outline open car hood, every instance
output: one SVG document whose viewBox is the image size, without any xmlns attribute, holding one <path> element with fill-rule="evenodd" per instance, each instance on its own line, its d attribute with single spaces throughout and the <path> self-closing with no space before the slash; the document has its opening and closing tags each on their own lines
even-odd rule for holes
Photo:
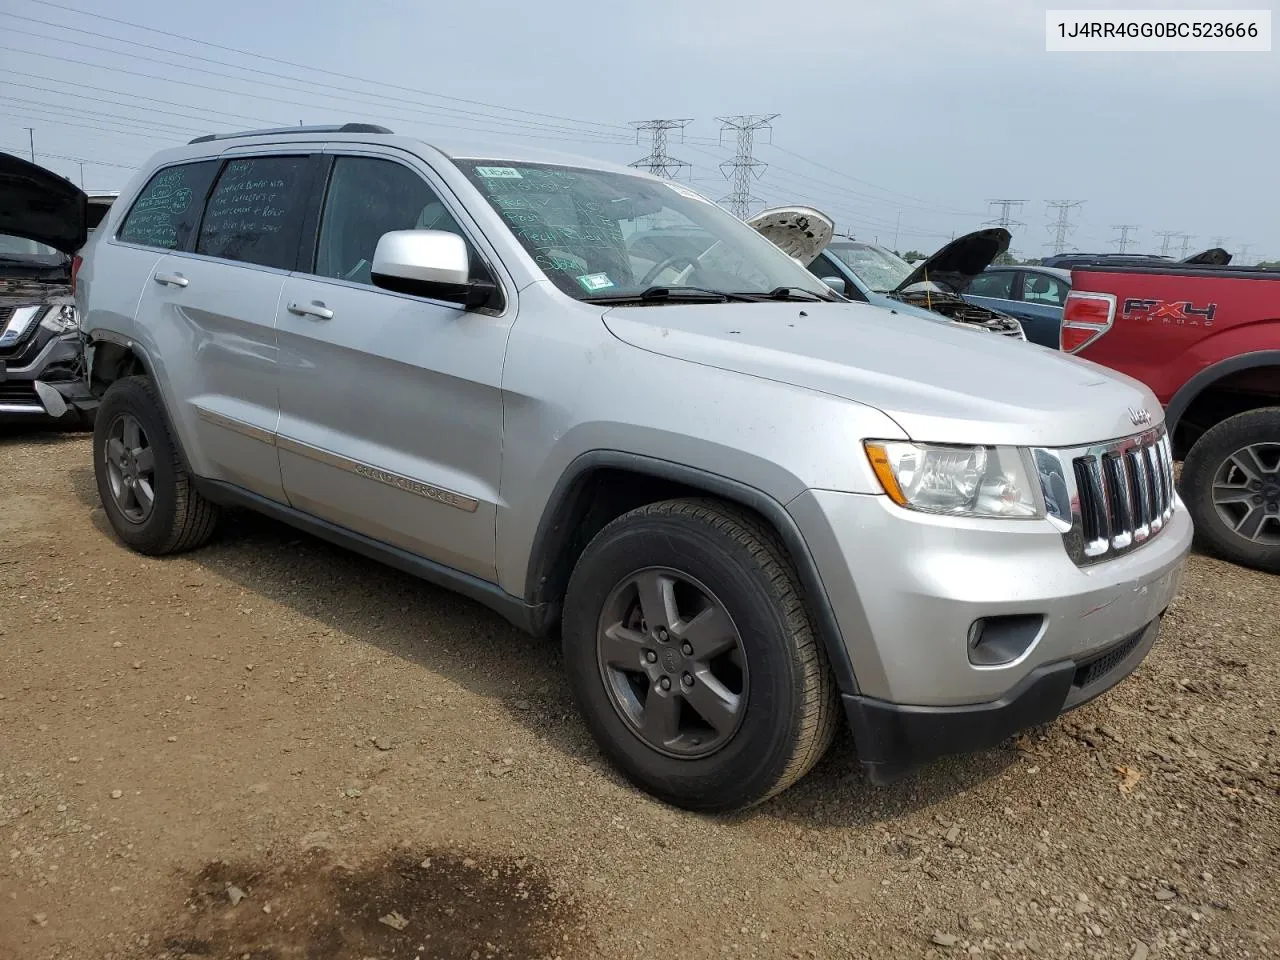
<svg viewBox="0 0 1280 960">
<path fill-rule="evenodd" d="M 87 195 L 69 181 L 49 170 L 10 154 L 0 152 L 0 232 L 45 244 L 70 255 L 83 246 L 87 235 Z"/>
<path fill-rule="evenodd" d="M 964 291 L 974 277 L 980 274 L 1001 255 L 1008 250 L 1011 240 L 1011 233 L 1003 228 L 990 228 L 971 233 L 955 239 L 917 265 L 915 269 L 895 290 L 899 292 L 926 281 L 943 285 L 958 294 Z"/>
<path fill-rule="evenodd" d="M 1222 248 L 1215 247 L 1193 255 L 1184 259 L 1180 262 L 1184 264 L 1198 264 L 1217 266 L 1227 266 L 1231 261 L 1232 255 Z"/>
<path fill-rule="evenodd" d="M 834 232 L 834 221 L 819 210 L 805 206 L 787 206 L 767 209 L 748 219 L 746 223 L 806 267 L 821 254 L 831 240 Z"/>
</svg>

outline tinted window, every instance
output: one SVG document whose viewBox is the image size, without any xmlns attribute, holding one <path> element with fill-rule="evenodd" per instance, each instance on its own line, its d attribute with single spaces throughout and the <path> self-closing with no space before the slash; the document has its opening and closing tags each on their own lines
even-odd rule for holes
<svg viewBox="0 0 1280 960">
<path fill-rule="evenodd" d="M 985 272 L 973 278 L 965 292 L 969 295 L 1002 299 L 1011 299 L 1014 271 L 996 271 L 994 272 Z"/>
<path fill-rule="evenodd" d="M 317 275 L 367 284 L 371 284 L 371 266 L 379 237 L 390 231 L 412 229 L 434 229 L 463 235 L 456 222 L 427 183 L 414 171 L 393 161 L 358 157 L 339 157 L 335 162 L 321 223 L 314 271 Z M 478 263 L 473 251 L 472 264 Z"/>
<path fill-rule="evenodd" d="M 196 248 L 197 253 L 270 267 L 292 269 L 296 262 L 299 238 L 307 201 L 311 160 L 306 157 L 255 157 L 228 161 L 207 203 Z"/>
<path fill-rule="evenodd" d="M 142 190 L 122 225 L 117 237 L 122 241 L 166 249 L 186 249 L 200 213 L 203 202 L 220 161 L 203 161 L 164 168 L 157 172 Z"/>
<path fill-rule="evenodd" d="M 1023 300 L 1027 302 L 1038 303 L 1051 306 L 1063 306 L 1068 290 L 1067 285 L 1057 278 L 1048 275 L 1033 273 L 1026 273 L 1024 279 Z"/>
</svg>

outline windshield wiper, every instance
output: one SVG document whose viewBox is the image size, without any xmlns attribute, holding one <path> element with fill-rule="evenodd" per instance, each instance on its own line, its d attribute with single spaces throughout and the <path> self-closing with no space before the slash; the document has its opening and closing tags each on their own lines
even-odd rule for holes
<svg viewBox="0 0 1280 960">
<path fill-rule="evenodd" d="M 687 286 L 651 286 L 637 294 L 590 296 L 581 298 L 583 302 L 610 304 L 635 303 L 694 302 L 706 303 L 743 302 L 755 302 L 756 298 L 750 295 L 741 294 L 706 288 Z"/>
<path fill-rule="evenodd" d="M 818 301 L 823 302 L 832 302 L 832 300 L 806 288 L 779 286 L 765 294 L 758 295 L 764 299 L 777 300 L 794 300 L 808 302 Z"/>
</svg>

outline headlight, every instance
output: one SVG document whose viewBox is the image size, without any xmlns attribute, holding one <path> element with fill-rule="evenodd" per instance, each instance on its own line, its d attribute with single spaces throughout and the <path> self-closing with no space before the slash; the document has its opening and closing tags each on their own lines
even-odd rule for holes
<svg viewBox="0 0 1280 960">
<path fill-rule="evenodd" d="M 865 447 L 874 471 L 887 495 L 900 506 L 931 513 L 972 517 L 1029 519 L 1044 517 L 1043 505 L 1030 478 L 1034 475 L 1022 450 L 1012 447 L 948 446 L 894 441 L 888 442 L 867 442 Z"/>
<path fill-rule="evenodd" d="M 56 333 L 62 333 L 71 332 L 79 329 L 78 315 L 74 305 L 67 304 L 59 306 L 53 306 L 48 309 L 41 321 L 41 326 Z"/>
</svg>

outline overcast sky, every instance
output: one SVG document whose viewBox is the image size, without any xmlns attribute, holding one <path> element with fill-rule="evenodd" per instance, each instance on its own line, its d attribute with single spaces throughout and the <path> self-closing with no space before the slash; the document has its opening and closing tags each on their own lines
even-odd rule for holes
<svg viewBox="0 0 1280 960">
<path fill-rule="evenodd" d="M 434 2 L 418 0 L 312 0 L 305 6 L 280 0 L 223 0 L 213 3 L 0 0 L 0 148 L 25 154 L 32 126 L 38 162 L 80 180 L 90 189 L 116 189 L 150 152 L 200 133 L 267 125 L 371 120 L 427 139 L 501 142 L 518 139 L 626 163 L 645 155 L 628 123 L 651 118 L 692 118 L 684 144 L 674 137 L 669 152 L 694 166 L 681 175 L 713 198 L 725 195 L 718 116 L 778 113 L 755 153 L 769 164 L 754 191 L 763 202 L 808 202 L 833 214 L 843 232 L 925 252 L 993 217 L 990 198 L 1023 200 L 1012 248 L 1026 257 L 1048 253 L 1047 200 L 1079 200 L 1069 245 L 1084 250 L 1112 250 L 1113 224 L 1136 224 L 1137 249 L 1159 252 L 1158 230 L 1192 234 L 1191 251 L 1227 236 L 1229 250 L 1251 244 L 1243 262 L 1280 256 L 1280 54 L 1046 54 L 1043 6 L 1019 0 L 782 3 L 777 0 L 653 0 L 616 6 L 593 0 Z M 1271 9 L 1271 3 L 1197 1 L 1199 7 Z"/>
</svg>

